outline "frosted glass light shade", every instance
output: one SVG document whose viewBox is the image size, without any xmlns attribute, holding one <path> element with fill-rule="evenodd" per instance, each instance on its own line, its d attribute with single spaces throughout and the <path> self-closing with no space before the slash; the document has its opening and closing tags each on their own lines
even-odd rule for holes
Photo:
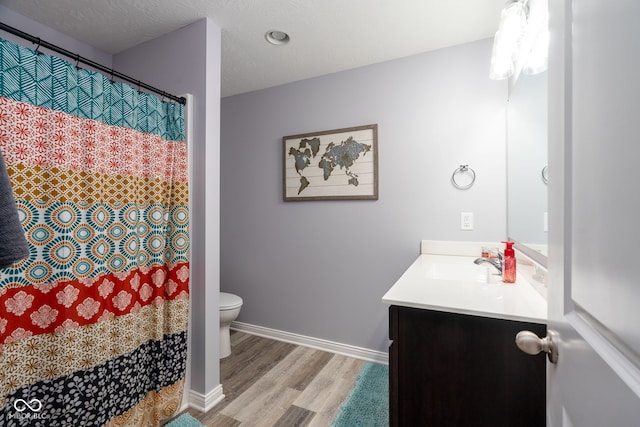
<svg viewBox="0 0 640 427">
<path fill-rule="evenodd" d="M 548 56 L 549 34 L 548 29 L 544 29 L 538 34 L 529 54 L 523 72 L 526 74 L 537 74 L 545 71 L 548 67 Z"/>
<path fill-rule="evenodd" d="M 525 31 L 527 20 L 525 11 L 522 3 L 518 1 L 507 5 L 502 11 L 499 29 L 495 35 L 493 47 L 489 77 L 494 80 L 500 80 L 508 78 L 514 73 L 515 67 L 515 63 L 519 54 L 520 42 Z"/>
<path fill-rule="evenodd" d="M 528 31 L 534 39 L 523 70 L 524 74 L 536 74 L 545 71 L 548 65 L 548 53 L 549 37 L 548 22 L 549 18 L 548 13 L 548 0 L 530 0 L 529 5 L 530 10 L 528 24 Z"/>
<path fill-rule="evenodd" d="M 494 39 L 489 76 L 491 80 L 500 80 L 508 78 L 514 73 L 515 67 L 511 51 L 511 47 L 508 41 L 504 38 L 502 33 L 499 30 L 495 35 Z"/>
</svg>

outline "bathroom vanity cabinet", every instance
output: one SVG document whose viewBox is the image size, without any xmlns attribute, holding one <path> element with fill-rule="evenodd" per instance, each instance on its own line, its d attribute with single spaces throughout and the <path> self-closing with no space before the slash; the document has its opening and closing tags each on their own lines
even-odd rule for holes
<svg viewBox="0 0 640 427">
<path fill-rule="evenodd" d="M 515 344 L 515 335 L 522 330 L 529 330 L 541 337 L 546 336 L 546 325 L 542 324 L 395 305 L 389 307 L 390 337 L 390 425 L 394 427 L 415 426 L 484 426 L 501 427 L 544 426 L 546 415 L 546 357 L 542 354 L 531 356 L 520 351 Z"/>
</svg>

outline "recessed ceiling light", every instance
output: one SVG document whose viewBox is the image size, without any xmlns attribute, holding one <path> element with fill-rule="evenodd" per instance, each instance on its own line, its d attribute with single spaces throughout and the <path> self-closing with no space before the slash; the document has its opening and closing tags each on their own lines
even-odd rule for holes
<svg viewBox="0 0 640 427">
<path fill-rule="evenodd" d="M 265 38 L 270 44 L 277 45 L 282 45 L 286 44 L 290 41 L 290 37 L 286 32 L 279 30 L 270 30 L 265 33 Z"/>
</svg>

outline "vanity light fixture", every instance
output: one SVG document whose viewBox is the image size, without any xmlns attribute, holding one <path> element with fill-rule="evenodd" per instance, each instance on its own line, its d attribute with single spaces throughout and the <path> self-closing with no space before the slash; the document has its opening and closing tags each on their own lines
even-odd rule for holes
<svg viewBox="0 0 640 427">
<path fill-rule="evenodd" d="M 270 44 L 277 45 L 284 45 L 290 42 L 290 36 L 286 32 L 279 30 L 270 30 L 265 33 L 265 38 Z"/>
<path fill-rule="evenodd" d="M 515 72 L 517 66 L 521 66 L 524 74 L 536 74 L 545 70 L 547 66 L 549 36 L 548 31 L 548 0 L 515 0 L 509 2 L 502 11 L 498 30 L 495 34 L 490 69 L 490 79 L 499 80 L 510 78 Z"/>
<path fill-rule="evenodd" d="M 526 74 L 537 74 L 546 70 L 548 66 L 549 33 L 548 22 L 549 18 L 548 13 L 548 0 L 532 0 L 529 9 L 528 26 L 530 29 L 531 47 L 527 56 L 523 71 Z"/>
</svg>

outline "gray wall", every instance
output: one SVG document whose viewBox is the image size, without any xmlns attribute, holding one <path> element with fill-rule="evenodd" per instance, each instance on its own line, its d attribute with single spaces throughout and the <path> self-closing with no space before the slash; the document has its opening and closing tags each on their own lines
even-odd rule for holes
<svg viewBox="0 0 640 427">
<path fill-rule="evenodd" d="M 61 47 L 105 66 L 110 67 L 112 63 L 112 56 L 98 49 L 92 47 L 82 42 L 50 28 L 0 5 L 0 20 L 5 24 Z M 37 48 L 35 44 L 6 32 L 0 30 L 0 37 L 13 43 L 33 49 Z M 42 47 L 40 51 L 48 54 L 57 55 Z"/>
<path fill-rule="evenodd" d="M 387 351 L 387 308 L 379 299 L 418 255 L 420 239 L 498 241 L 506 238 L 505 106 L 508 84 L 487 79 L 492 43 L 488 39 L 477 42 L 222 99 L 221 142 L 221 290 L 238 294 L 245 302 L 238 321 L 380 351 Z M 377 123 L 379 132 L 379 201 L 282 202 L 282 136 L 361 125 Z M 477 174 L 476 184 L 468 191 L 455 190 L 450 183 L 451 174 L 460 164 L 469 164 Z M 460 211 L 474 212 L 475 230 L 460 231 Z"/>
<path fill-rule="evenodd" d="M 219 371 L 219 214 L 220 98 L 220 78 L 221 32 L 219 26 L 209 19 L 202 20 L 171 33 L 140 45 L 114 56 L 113 62 L 116 69 L 174 94 L 181 95 L 189 93 L 193 95 L 193 107 L 190 112 L 193 118 L 193 131 L 191 167 L 192 178 L 190 187 L 191 219 L 191 389 L 204 395 L 220 384 Z"/>
</svg>

